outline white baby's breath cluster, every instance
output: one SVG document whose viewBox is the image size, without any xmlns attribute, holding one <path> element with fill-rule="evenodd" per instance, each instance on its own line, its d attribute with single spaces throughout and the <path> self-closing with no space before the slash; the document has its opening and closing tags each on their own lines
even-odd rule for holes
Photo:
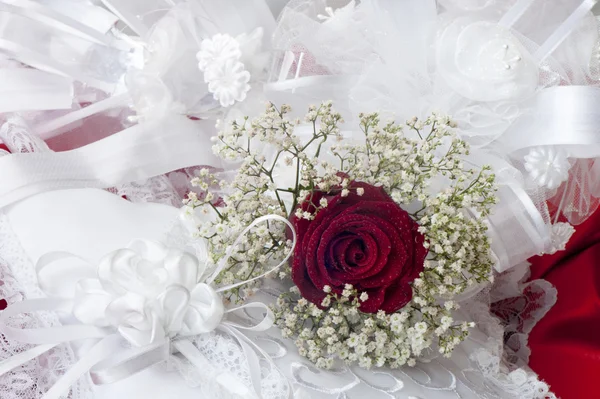
<svg viewBox="0 0 600 399">
<path fill-rule="evenodd" d="M 474 324 L 465 322 L 457 325 L 450 315 L 451 311 L 458 308 L 457 303 L 446 301 L 440 323 L 436 330 L 409 305 L 397 313 L 390 314 L 380 311 L 376 314 L 368 314 L 360 312 L 360 303 L 367 299 L 364 292 L 360 293 L 350 285 L 346 285 L 342 295 L 337 296 L 326 286 L 327 295 L 320 307 L 302 298 L 298 298 L 299 292 L 295 286 L 288 293 L 281 295 L 273 308 L 277 319 L 277 324 L 285 338 L 294 338 L 300 354 L 304 356 L 321 368 L 331 368 L 335 363 L 336 359 L 365 368 L 388 366 L 395 369 L 404 365 L 414 366 L 419 356 L 441 337 L 447 342 L 440 351 L 445 354 L 450 352 L 448 348 L 453 347 L 462 341 L 468 334 L 468 330 Z M 437 314 L 438 310 L 423 309 Z"/>
<path fill-rule="evenodd" d="M 312 107 L 304 120 L 316 127 L 312 137 L 303 142 L 293 131 L 302 121 L 298 119 L 292 120 L 285 116 L 292 110 L 285 105 L 278 109 L 270 103 L 264 114 L 252 120 L 235 121 L 216 137 L 213 151 L 226 161 L 242 161 L 233 182 L 222 179 L 206 169 L 192 183 L 202 194 L 191 193 L 185 201 L 190 213 L 198 211 L 206 215 L 215 215 L 216 220 L 202 223 L 197 234 L 207 240 L 210 260 L 215 265 L 224 257 L 226 252 L 245 227 L 261 216 L 270 215 L 290 216 L 291 210 L 296 209 L 299 202 L 314 188 L 318 170 L 323 164 L 319 159 L 320 146 L 330 137 L 340 137 L 338 125 L 342 120 L 340 115 L 333 110 L 331 102 L 317 107 Z M 228 266 L 215 281 L 224 285 L 246 280 L 261 274 L 279 262 L 286 255 L 291 243 L 282 223 L 271 223 L 267 226 L 258 226 L 246 236 L 231 258 Z M 275 179 L 276 169 L 281 163 L 291 165 L 295 178 L 292 187 L 278 187 Z M 252 293 L 259 281 L 252 283 L 232 292 L 231 299 L 244 300 Z M 279 271 L 281 279 L 287 277 L 290 271 L 286 268 Z M 339 177 L 333 176 L 337 183 Z"/>
<path fill-rule="evenodd" d="M 207 171 L 193 183 L 206 193 L 202 195 L 193 194 L 187 201 L 189 208 L 216 215 L 214 221 L 201 225 L 199 234 L 207 239 L 212 262 L 219 262 L 242 230 L 258 217 L 271 214 L 310 220 L 329 204 L 325 196 L 317 204 L 312 201 L 314 193 L 338 193 L 346 197 L 354 189 L 359 197 L 365 193 L 351 184 L 355 181 L 382 187 L 419 225 L 429 251 L 422 274 L 412 282 L 413 298 L 404 308 L 393 314 L 360 312 L 360 304 L 368 299 L 368 294 L 349 285 L 340 296 L 326 289 L 327 296 L 321 304 L 312 304 L 300 296 L 296 288 L 280 297 L 273 309 L 284 337 L 295 337 L 300 353 L 320 367 L 329 368 L 339 359 L 365 367 L 413 365 L 426 350 L 435 349 L 447 357 L 464 338 L 472 324 L 453 319 L 459 306 L 453 299 L 469 287 L 490 280 L 492 264 L 489 241 L 483 220 L 496 202 L 494 177 L 486 166 L 476 171 L 464 167 L 463 160 L 469 150 L 467 144 L 457 138 L 453 131 L 455 123 L 446 116 L 435 114 L 424 120 L 415 118 L 402 124 L 391 122 L 382 124 L 377 113 L 360 115 L 360 127 L 365 139 L 359 144 L 343 143 L 340 126 L 344 121 L 329 101 L 318 106 L 311 106 L 303 120 L 290 118 L 291 107 L 268 104 L 265 113 L 257 118 L 234 122 L 216 138 L 215 152 L 226 160 L 241 161 L 241 167 L 232 182 L 222 181 Z M 248 279 L 259 274 L 284 257 L 291 245 L 283 223 L 272 224 L 254 229 L 237 249 L 217 281 L 224 284 Z M 278 184 L 277 175 L 284 165 L 291 178 L 286 185 Z M 231 293 L 238 299 L 245 299 L 255 286 Z M 299 125 L 310 133 L 304 136 L 297 133 Z M 288 279 L 288 269 L 279 272 L 281 278 Z"/>
<path fill-rule="evenodd" d="M 200 176 L 191 181 L 205 195 L 198 195 L 193 192 L 189 194 L 184 202 L 191 212 L 195 210 L 205 215 L 212 216 L 212 220 L 201 224 L 197 234 L 207 240 L 209 261 L 216 267 L 220 260 L 225 257 L 227 250 L 240 235 L 245 228 L 261 215 L 278 215 L 287 217 L 279 202 L 265 194 L 270 190 L 270 183 L 257 170 L 262 162 L 250 156 L 241 164 L 240 171 L 232 182 L 221 180 L 207 169 L 201 169 Z M 291 241 L 286 237 L 283 223 L 271 221 L 257 226 L 245 235 L 229 259 L 226 267 L 214 281 L 218 284 L 227 285 L 246 280 L 265 272 L 273 265 L 279 263 L 291 248 Z M 228 298 L 235 300 L 245 299 L 255 292 L 258 280 L 234 290 Z M 228 189 L 232 194 L 219 196 L 213 192 L 223 193 Z"/>
</svg>

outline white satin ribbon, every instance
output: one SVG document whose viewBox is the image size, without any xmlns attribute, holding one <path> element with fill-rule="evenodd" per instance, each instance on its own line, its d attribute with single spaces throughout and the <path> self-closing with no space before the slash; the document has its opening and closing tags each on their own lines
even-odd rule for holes
<svg viewBox="0 0 600 399">
<path fill-rule="evenodd" d="M 535 0 L 517 0 L 515 4 L 505 13 L 498 23 L 500 25 L 509 28 L 516 24 L 516 23 L 531 6 Z"/>
<path fill-rule="evenodd" d="M 491 247 L 498 261 L 494 268 L 500 273 L 525 261 L 529 258 L 545 251 L 550 244 L 549 226 L 545 223 L 540 212 L 524 188 L 521 178 L 521 173 L 505 160 L 493 154 L 476 150 L 466 158 L 465 162 L 478 168 L 489 164 L 494 172 L 499 189 L 497 193 L 498 203 L 494 208 L 493 213 L 485 218 L 489 227 L 488 234 L 491 239 Z M 506 221 L 510 221 L 511 225 L 506 225 Z M 474 218 L 480 215 L 473 214 Z"/>
<path fill-rule="evenodd" d="M 21 111 L 71 109 L 73 101 L 73 84 L 71 79 L 41 71 L 33 69 L 28 69 L 20 68 L 18 69 L 0 69 L 0 113 Z"/>
<path fill-rule="evenodd" d="M 101 7 L 88 2 L 83 2 L 68 0 L 45 0 L 44 4 L 48 7 L 68 17 L 72 20 L 76 20 L 103 34 L 107 33 L 115 24 L 119 19 L 107 10 Z M 10 2 L 24 6 L 33 3 L 29 0 L 3 0 L 6 2 Z"/>
<path fill-rule="evenodd" d="M 0 50 L 17 60 L 23 63 L 44 71 L 57 74 L 77 80 L 97 89 L 109 93 L 114 90 L 115 85 L 86 75 L 76 68 L 64 65 L 49 57 L 33 51 L 19 43 L 4 39 L 0 39 Z"/>
<path fill-rule="evenodd" d="M 0 376 L 61 344 L 86 339 L 96 340 L 95 346 L 82 357 L 43 395 L 42 399 L 58 399 L 68 391 L 78 378 L 89 372 L 95 384 L 112 383 L 129 377 L 158 363 L 168 362 L 173 352 L 180 353 L 202 372 L 212 371 L 212 377 L 231 392 L 261 398 L 261 357 L 275 367 L 271 357 L 247 336 L 243 331 L 267 331 L 274 323 L 274 315 L 267 305 L 258 302 L 250 303 L 224 311 L 218 293 L 248 283 L 254 279 L 215 290 L 208 285 L 228 261 L 234 249 L 248 232 L 258 224 L 272 221 L 283 222 L 292 231 L 292 246 L 284 260 L 257 278 L 261 278 L 279 269 L 290 257 L 296 242 L 296 234 L 291 223 L 281 216 L 269 215 L 257 219 L 247 227 L 228 250 L 220 265 L 209 279 L 204 280 L 197 278 L 204 274 L 196 258 L 184 252 L 167 248 L 157 243 L 136 240 L 129 248 L 116 251 L 103 259 L 97 269 L 71 254 L 62 252 L 44 255 L 38 262 L 36 269 L 40 286 L 50 298 L 27 300 L 11 305 L 0 314 L 0 331 L 7 339 L 38 346 L 0 362 Z M 253 388 L 252 392 L 232 374 L 215 371 L 205 357 L 189 340 L 194 336 L 185 333 L 191 331 L 202 334 L 218 330 L 236 340 L 243 350 L 248 363 Z M 55 310 L 70 315 L 79 323 L 60 327 L 27 329 L 9 326 L 9 319 L 20 314 Z M 258 309 L 266 312 L 255 325 L 243 325 L 227 319 L 223 316 L 246 309 Z M 152 339 L 143 345 L 131 331 L 139 328 L 152 328 Z M 131 350 L 123 350 L 124 339 L 134 346 Z M 136 303 L 140 300 L 146 301 L 138 312 Z M 162 306 L 163 314 L 154 313 L 157 306 Z M 68 263 L 67 259 L 77 259 L 79 264 Z M 199 286 L 201 297 L 193 298 Z M 97 272 L 99 281 L 90 277 Z M 189 292 L 186 298 L 178 292 Z M 56 294 L 67 298 L 52 298 Z M 213 291 L 207 297 L 203 292 Z M 153 325 L 144 324 L 144 319 Z M 160 335 L 157 331 L 169 333 Z"/>
<path fill-rule="evenodd" d="M 65 152 L 14 154 L 0 158 L 0 169 L 2 173 L 0 184 L 0 208 L 41 192 L 59 189 L 91 187 L 96 188 L 106 188 L 133 181 L 143 180 L 175 170 L 196 165 L 200 159 L 206 164 L 218 165 L 218 161 L 212 153 L 210 139 L 214 132 L 214 124 L 209 121 L 192 121 L 182 116 L 170 116 L 162 120 L 140 124 L 81 148 Z"/>
<path fill-rule="evenodd" d="M 117 0 L 101 0 L 103 5 L 114 14 L 141 38 L 145 38 L 151 27 L 142 19 L 153 13 L 156 13 L 158 9 L 161 15 L 167 12 L 174 4 L 173 2 L 150 0 L 131 0 L 127 1 Z M 156 17 L 151 20 L 155 21 Z"/>
<path fill-rule="evenodd" d="M 47 25 L 64 31 L 100 44 L 109 46 L 113 44 L 118 44 L 118 42 L 112 41 L 105 34 L 91 27 L 87 24 L 74 19 L 67 15 L 38 3 L 28 0 L 5 0 L 0 3 L 0 11 L 15 13 L 37 21 Z M 95 10 L 96 15 L 102 11 Z M 127 49 L 123 46 L 122 49 Z"/>
<path fill-rule="evenodd" d="M 542 62 L 553 53 L 574 30 L 577 29 L 584 17 L 588 15 L 597 2 L 599 0 L 584 0 L 561 25 L 555 30 L 553 32 L 533 55 L 540 64 Z"/>
<path fill-rule="evenodd" d="M 600 156 L 600 88 L 589 86 L 560 86 L 542 90 L 524 106 L 525 112 L 507 131 L 498 141 L 507 154 L 537 146 L 546 146 L 557 145 L 564 146 L 571 156 L 578 158 L 594 158 Z"/>
<path fill-rule="evenodd" d="M 103 100 L 96 102 L 78 110 L 71 112 L 46 122 L 35 127 L 35 131 L 44 141 L 61 133 L 60 129 L 71 124 L 82 120 L 88 117 L 116 108 L 128 106 L 131 100 L 129 94 L 125 93 L 119 95 L 115 95 Z"/>
</svg>

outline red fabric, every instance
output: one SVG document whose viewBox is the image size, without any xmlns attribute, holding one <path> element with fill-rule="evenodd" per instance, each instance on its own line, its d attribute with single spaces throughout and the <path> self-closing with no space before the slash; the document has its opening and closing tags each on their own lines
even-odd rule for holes
<svg viewBox="0 0 600 399">
<path fill-rule="evenodd" d="M 529 365 L 550 385 L 553 392 L 562 399 L 600 398 L 597 386 L 597 380 L 600 375 L 600 211 L 596 213 L 582 225 L 576 227 L 577 231 L 568 245 L 566 250 L 550 256 L 532 258 L 532 279 L 542 278 L 548 280 L 558 289 L 558 302 L 535 327 L 530 336 L 529 343 L 532 353 Z"/>
</svg>

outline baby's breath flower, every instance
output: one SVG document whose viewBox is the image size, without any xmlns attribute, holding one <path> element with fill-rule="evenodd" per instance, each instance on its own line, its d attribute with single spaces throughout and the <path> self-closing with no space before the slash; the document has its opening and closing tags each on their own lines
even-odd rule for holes
<svg viewBox="0 0 600 399">
<path fill-rule="evenodd" d="M 306 137 L 296 132 L 303 119 L 290 119 L 291 107 L 269 103 L 264 113 L 253 119 L 245 118 L 229 124 L 219 123 L 220 133 L 213 139 L 215 152 L 224 160 L 238 162 L 240 166 L 236 176 L 227 181 L 211 168 L 201 168 L 192 181 L 195 191 L 188 194 L 184 202 L 187 214 L 214 214 L 214 221 L 199 225 L 197 235 L 206 239 L 210 263 L 218 264 L 245 228 L 261 216 L 274 215 L 311 222 L 330 204 L 327 199 L 331 193 L 346 198 L 354 189 L 357 196 L 364 196 L 365 190 L 352 184 L 358 182 L 380 187 L 400 206 L 419 204 L 412 216 L 419 225 L 418 232 L 426 237 L 422 245 L 430 251 L 423 270 L 412 283 L 412 300 L 399 312 L 388 314 L 381 310 L 374 314 L 361 312 L 361 304 L 369 300 L 369 295 L 359 286 L 345 285 L 340 295 L 329 286 L 323 288 L 324 298 L 315 304 L 301 297 L 297 286 L 281 295 L 272 307 L 277 323 L 284 337 L 293 337 L 299 353 L 322 368 L 332 368 L 335 358 L 367 368 L 415 366 L 417 357 L 436 343 L 441 354 L 448 357 L 474 324 L 453 319 L 453 312 L 459 306 L 451 299 L 473 285 L 489 281 L 493 264 L 490 255 L 490 242 L 484 220 L 496 202 L 494 177 L 489 167 L 473 170 L 464 168 L 463 159 L 469 150 L 468 145 L 453 133 L 456 123 L 446 116 L 436 113 L 424 119 L 413 118 L 400 125 L 393 121 L 381 122 L 378 113 L 360 114 L 360 128 L 364 134 L 364 143 L 345 142 L 341 133 L 342 116 L 334 110 L 331 102 L 310 106 L 304 120 L 314 131 Z M 227 261 L 227 266 L 214 282 L 222 286 L 256 277 L 284 259 L 292 248 L 284 223 L 270 222 L 257 225 L 245 236 Z M 255 293 L 261 280 L 230 291 L 226 299 L 241 302 Z M 277 185 L 275 169 L 287 165 L 295 177 L 292 187 Z M 431 189 L 437 181 L 449 181 L 448 185 L 437 193 Z M 290 268 L 281 268 L 276 273 L 284 280 L 290 277 Z M 335 157 L 336 162 L 322 160 L 325 149 Z M 265 156 L 264 147 L 274 151 L 275 156 Z M 476 219 L 466 216 L 473 211 L 482 216 Z"/>
</svg>

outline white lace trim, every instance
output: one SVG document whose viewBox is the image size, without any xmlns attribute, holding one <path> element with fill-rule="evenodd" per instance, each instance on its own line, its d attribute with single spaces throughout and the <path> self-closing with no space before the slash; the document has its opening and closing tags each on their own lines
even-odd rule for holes
<svg viewBox="0 0 600 399">
<path fill-rule="evenodd" d="M 24 119 L 15 114 L 11 116 L 4 122 L 0 128 L 0 139 L 13 154 L 18 153 L 41 152 L 51 151 L 43 140 L 31 132 Z"/>
<path fill-rule="evenodd" d="M 39 399 L 74 362 L 75 358 L 70 346 L 62 345 L 0 377 L 0 397 L 4 399 Z M 13 232 L 5 215 L 0 212 L 0 297 L 6 299 L 9 304 L 28 298 L 40 297 L 41 293 L 33 273 L 34 267 Z M 55 314 L 47 312 L 33 315 L 26 314 L 13 318 L 13 324 L 26 328 L 36 328 L 56 326 L 60 324 Z M 3 360 L 30 348 L 30 346 L 7 340 L 1 335 L 0 342 L 0 359 Z M 68 397 L 70 399 L 86 399 L 91 398 L 91 389 L 87 378 L 82 378 L 73 387 Z"/>
</svg>

